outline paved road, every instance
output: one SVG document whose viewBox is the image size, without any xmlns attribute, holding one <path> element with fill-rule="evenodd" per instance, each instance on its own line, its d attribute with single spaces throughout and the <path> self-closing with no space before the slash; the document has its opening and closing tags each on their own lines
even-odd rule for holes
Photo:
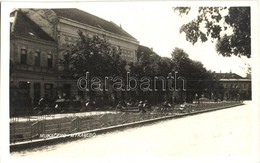
<svg viewBox="0 0 260 163">
<path fill-rule="evenodd" d="M 251 102 L 246 102 L 246 105 L 236 107 L 187 117 L 179 119 L 165 121 L 136 128 L 129 129 L 122 131 L 114 132 L 96 136 L 92 138 L 46 147 L 32 151 L 18 152 L 12 154 L 12 156 L 34 157 L 35 158 L 43 157 L 44 158 L 54 156 L 71 156 L 88 157 L 127 156 L 139 157 L 140 156 L 150 156 L 159 157 L 163 156 L 176 158 L 183 157 L 201 157 L 234 158 L 239 157 L 238 161 L 249 161 L 246 159 L 251 159 L 255 151 L 253 148 L 254 142 L 252 119 L 253 114 L 251 106 Z"/>
</svg>

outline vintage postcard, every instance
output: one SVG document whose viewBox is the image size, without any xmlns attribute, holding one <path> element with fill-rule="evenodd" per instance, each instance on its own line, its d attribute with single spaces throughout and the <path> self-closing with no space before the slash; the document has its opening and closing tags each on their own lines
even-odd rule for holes
<svg viewBox="0 0 260 163">
<path fill-rule="evenodd" d="M 259 80 L 257 59 L 259 59 L 259 5 L 257 1 L 244 2 L 240 1 L 133 1 L 109 1 L 96 2 L 2 2 L 1 7 L 1 131 L 3 162 L 46 162 L 46 160 L 69 162 L 74 161 L 90 161 L 97 160 L 122 162 L 121 158 L 130 158 L 123 161 L 156 161 L 197 162 L 259 162 L 259 103 L 257 102 L 259 89 L 256 84 Z"/>
</svg>

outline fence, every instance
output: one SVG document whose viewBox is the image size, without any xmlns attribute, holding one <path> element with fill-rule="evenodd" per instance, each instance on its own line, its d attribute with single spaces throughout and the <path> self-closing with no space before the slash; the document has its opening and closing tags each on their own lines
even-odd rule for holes
<svg viewBox="0 0 260 163">
<path fill-rule="evenodd" d="M 208 103 L 194 104 L 189 104 L 178 106 L 172 109 L 165 111 L 161 111 L 159 107 L 153 108 L 153 111 L 144 113 L 118 112 L 110 113 L 112 112 L 104 112 L 101 114 L 94 114 L 86 116 L 78 116 L 76 113 L 72 116 L 63 116 L 50 119 L 46 116 L 38 117 L 37 121 L 26 121 L 22 122 L 16 121 L 12 121 L 10 124 L 10 142 L 13 143 L 24 141 L 29 141 L 37 139 L 45 139 L 50 137 L 50 135 L 60 134 L 64 135 L 78 132 L 91 130 L 109 127 L 124 124 L 142 121 L 147 120 L 151 120 L 157 118 L 168 116 L 172 116 L 191 113 L 194 112 L 200 112 L 200 111 L 234 106 L 242 103 L 239 102 L 234 102 L 231 101 L 227 102 Z"/>
</svg>

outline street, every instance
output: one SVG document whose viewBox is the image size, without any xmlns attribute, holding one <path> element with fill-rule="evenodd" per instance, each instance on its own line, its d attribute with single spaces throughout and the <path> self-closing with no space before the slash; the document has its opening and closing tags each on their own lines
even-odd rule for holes
<svg viewBox="0 0 260 163">
<path fill-rule="evenodd" d="M 173 119 L 136 128 L 127 129 L 122 131 L 114 132 L 96 136 L 88 139 L 83 139 L 76 141 L 42 148 L 31 151 L 27 151 L 11 153 L 11 156 L 18 156 L 38 158 L 43 157 L 56 157 L 73 156 L 95 157 L 118 156 L 131 156 L 135 157 L 144 156 L 149 156 L 160 157 L 162 156 L 171 157 L 232 157 L 241 156 L 250 158 L 253 153 L 253 144 L 252 113 L 251 102 L 246 102 L 245 105 L 227 109 L 201 114 L 178 119 Z"/>
<path fill-rule="evenodd" d="M 233 5 L 227 2 L 220 5 L 200 3 L 179 4 L 171 1 L 163 2 L 116 2 L 106 3 L 100 2 L 66 3 L 29 3 L 25 5 L 12 3 L 2 4 L 1 18 L 7 21 L 2 32 L 7 39 L 3 56 L 1 70 L 1 95 L 1 137 L 0 154 L 9 158 L 9 161 L 0 156 L 0 162 L 27 162 L 48 163 L 54 162 L 63 163 L 68 162 L 78 163 L 81 159 L 88 163 L 94 163 L 88 158 L 101 158 L 110 163 L 109 158 L 142 158 L 144 162 L 165 163 L 155 158 L 170 159 L 173 163 L 182 161 L 189 162 L 243 163 L 260 162 L 260 105 L 254 89 L 259 80 L 253 71 L 256 65 L 252 54 L 258 52 L 257 41 L 253 35 L 258 34 L 256 22 L 251 20 L 257 16 L 258 3 L 252 2 Z M 137 162 L 127 159 L 119 162 Z"/>
</svg>

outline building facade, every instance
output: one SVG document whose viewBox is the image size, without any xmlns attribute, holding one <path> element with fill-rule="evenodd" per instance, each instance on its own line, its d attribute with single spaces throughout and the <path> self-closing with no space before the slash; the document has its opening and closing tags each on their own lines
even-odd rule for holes
<svg viewBox="0 0 260 163">
<path fill-rule="evenodd" d="M 137 62 L 137 53 L 139 42 L 120 27 L 113 23 L 100 18 L 83 11 L 76 9 L 19 9 L 14 11 L 10 14 L 11 22 L 10 34 L 11 32 L 10 44 L 10 97 L 12 108 L 20 107 L 30 108 L 36 105 L 41 97 L 44 96 L 54 99 L 58 96 L 65 94 L 69 98 L 74 97 L 80 93 L 77 87 L 77 82 L 75 79 L 63 78 L 62 74 L 63 69 L 58 60 L 63 59 L 64 52 L 69 44 L 74 44 L 79 37 L 77 32 L 80 30 L 85 34 L 91 36 L 97 35 L 106 39 L 114 47 L 121 50 L 121 57 L 129 63 L 132 62 Z"/>
<path fill-rule="evenodd" d="M 37 24 L 47 33 L 58 43 L 59 55 L 62 58 L 63 53 L 61 52 L 70 44 L 74 44 L 79 37 L 78 32 L 79 29 L 85 34 L 92 36 L 97 35 L 106 39 L 113 46 L 121 49 L 122 53 L 122 58 L 129 62 L 136 62 L 137 58 L 136 56 L 139 43 L 136 39 L 114 23 L 105 20 L 83 11 L 76 9 L 22 9 L 23 12 L 33 21 Z"/>
<path fill-rule="evenodd" d="M 57 73 L 57 45 L 55 41 L 50 37 L 33 22 L 24 14 L 20 11 L 16 11 L 10 14 L 12 19 L 11 25 L 10 48 L 10 104 L 12 109 L 21 109 L 31 107 L 37 104 L 40 98 L 45 95 L 50 97 L 50 98 L 55 96 L 54 88 L 56 87 Z"/>
<path fill-rule="evenodd" d="M 242 77 L 234 73 L 230 73 L 216 73 L 215 76 L 223 86 L 224 90 L 223 99 L 226 100 L 239 100 L 237 99 L 244 100 L 251 100 L 251 79 L 245 78 Z"/>
</svg>

